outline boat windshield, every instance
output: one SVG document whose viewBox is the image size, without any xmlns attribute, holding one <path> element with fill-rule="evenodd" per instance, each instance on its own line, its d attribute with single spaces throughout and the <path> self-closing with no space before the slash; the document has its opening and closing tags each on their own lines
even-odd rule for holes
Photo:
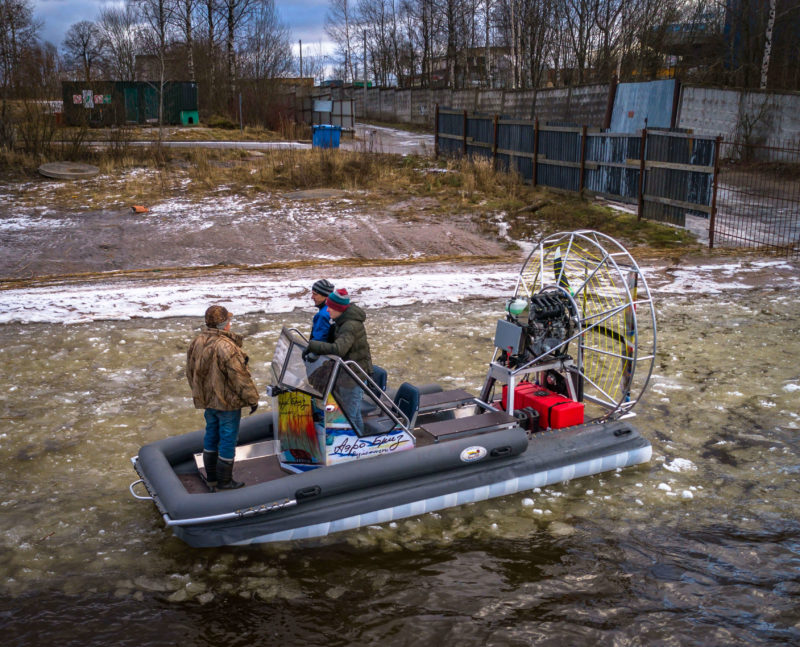
<svg viewBox="0 0 800 647">
<path fill-rule="evenodd" d="M 284 389 L 303 392 L 326 401 L 331 392 L 337 402 L 344 405 L 343 412 L 360 436 L 364 431 L 360 416 L 353 416 L 353 412 L 346 410 L 346 403 L 352 400 L 354 387 L 361 392 L 360 407 L 366 415 L 382 416 L 383 427 L 393 428 L 397 424 L 403 427 L 408 427 L 408 419 L 385 393 L 363 371 L 354 361 L 344 362 L 340 358 L 324 355 L 312 361 L 302 359 L 302 354 L 309 343 L 299 331 L 284 327 L 277 342 L 271 366 L 277 385 Z"/>
<path fill-rule="evenodd" d="M 323 356 L 313 362 L 304 361 L 301 354 L 309 342 L 295 329 L 283 328 L 276 345 L 271 367 L 277 383 L 280 387 L 292 390 L 299 390 L 317 397 L 323 397 L 328 391 L 329 384 L 333 375 L 336 361 L 327 356 Z"/>
</svg>

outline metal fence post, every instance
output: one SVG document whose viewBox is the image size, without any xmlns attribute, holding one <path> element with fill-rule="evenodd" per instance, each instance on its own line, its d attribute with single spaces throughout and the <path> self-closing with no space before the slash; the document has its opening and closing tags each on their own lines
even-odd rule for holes
<svg viewBox="0 0 800 647">
<path fill-rule="evenodd" d="M 467 112 L 465 109 L 463 112 L 463 123 L 462 130 L 463 134 L 462 155 L 466 158 L 467 152 L 467 135 L 468 119 Z"/>
<path fill-rule="evenodd" d="M 719 175 L 719 154 L 722 141 L 722 137 L 718 136 L 715 141 L 714 161 L 713 166 L 712 194 L 711 209 L 709 217 L 709 249 L 713 249 L 714 241 L 716 214 L 716 206 Z"/>
<path fill-rule="evenodd" d="M 434 128 L 435 132 L 435 137 L 434 148 L 435 158 L 438 158 L 440 153 L 439 146 L 439 105 L 437 102 L 435 105 L 435 124 Z"/>
<path fill-rule="evenodd" d="M 495 113 L 493 120 L 493 135 L 492 158 L 492 162 L 493 170 L 497 170 L 497 158 L 498 140 L 499 116 Z"/>
<path fill-rule="evenodd" d="M 578 192 L 582 193 L 584 188 L 585 176 L 586 149 L 587 131 L 587 126 L 583 124 L 581 135 L 581 153 L 580 162 L 579 183 Z"/>
<path fill-rule="evenodd" d="M 539 133 L 539 122 L 538 118 L 535 118 L 534 123 L 534 130 L 533 153 L 532 176 L 532 186 L 535 187 L 537 186 L 537 171 L 538 155 Z"/>
<path fill-rule="evenodd" d="M 637 220 L 641 220 L 643 215 L 645 182 L 644 183 L 645 173 L 645 155 L 647 136 L 647 129 L 646 127 L 642 129 L 640 149 L 640 172 L 638 188 Z"/>
</svg>

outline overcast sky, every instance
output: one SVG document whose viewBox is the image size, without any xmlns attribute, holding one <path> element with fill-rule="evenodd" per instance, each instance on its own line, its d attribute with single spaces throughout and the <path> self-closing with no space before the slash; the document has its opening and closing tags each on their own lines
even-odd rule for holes
<svg viewBox="0 0 800 647">
<path fill-rule="evenodd" d="M 331 47 L 324 30 L 324 19 L 328 6 L 328 0 L 276 0 L 276 6 L 281 19 L 289 27 L 294 55 L 298 54 L 298 41 L 302 39 L 304 55 L 318 55 L 321 46 L 323 52 L 328 53 Z M 43 24 L 40 34 L 42 40 L 49 41 L 60 49 L 66 32 L 71 25 L 82 20 L 96 20 L 100 10 L 103 6 L 123 3 L 104 0 L 34 0 L 36 15 Z"/>
</svg>

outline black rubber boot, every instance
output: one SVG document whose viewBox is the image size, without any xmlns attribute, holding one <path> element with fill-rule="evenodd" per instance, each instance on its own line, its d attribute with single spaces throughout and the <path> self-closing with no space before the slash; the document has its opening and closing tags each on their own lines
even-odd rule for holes
<svg viewBox="0 0 800 647">
<path fill-rule="evenodd" d="M 236 481 L 232 478 L 234 459 L 228 460 L 219 458 L 217 465 L 217 475 L 218 479 L 217 486 L 217 490 L 230 489 L 235 489 L 243 487 L 245 483 Z"/>
<path fill-rule="evenodd" d="M 218 482 L 217 470 L 218 460 L 218 452 L 204 451 L 203 452 L 203 462 L 206 472 L 206 483 L 210 491 L 214 492 Z"/>
</svg>

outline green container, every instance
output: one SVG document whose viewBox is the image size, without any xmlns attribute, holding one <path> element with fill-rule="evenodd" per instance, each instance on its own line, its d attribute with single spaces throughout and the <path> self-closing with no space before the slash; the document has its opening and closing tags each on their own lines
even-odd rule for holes
<svg viewBox="0 0 800 647">
<path fill-rule="evenodd" d="M 194 110 L 184 110 L 180 112 L 180 119 L 182 125 L 197 125 L 199 121 L 198 111 Z"/>
</svg>

